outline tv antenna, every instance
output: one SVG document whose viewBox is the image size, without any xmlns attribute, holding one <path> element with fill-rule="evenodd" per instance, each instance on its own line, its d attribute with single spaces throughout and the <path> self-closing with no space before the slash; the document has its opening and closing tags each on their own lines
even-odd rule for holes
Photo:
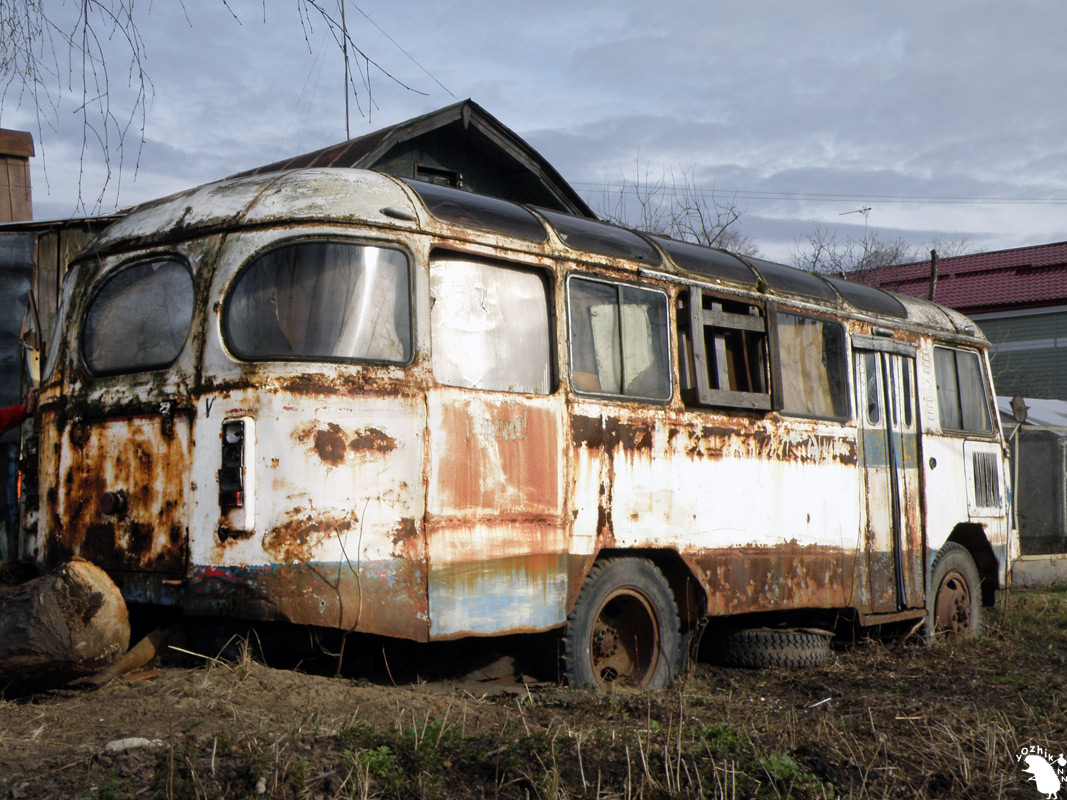
<svg viewBox="0 0 1067 800">
<path fill-rule="evenodd" d="M 839 216 L 842 216 L 852 214 L 862 214 L 864 218 L 864 243 L 868 242 L 868 217 L 872 209 L 868 206 L 864 206 L 857 209 L 839 213 Z"/>
</svg>

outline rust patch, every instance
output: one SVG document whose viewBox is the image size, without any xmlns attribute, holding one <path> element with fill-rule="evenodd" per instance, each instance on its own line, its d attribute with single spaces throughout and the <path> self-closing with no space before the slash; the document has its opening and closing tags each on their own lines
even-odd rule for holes
<svg viewBox="0 0 1067 800">
<path fill-rule="evenodd" d="M 761 425 L 737 429 L 724 426 L 703 426 L 693 429 L 683 429 L 679 432 L 684 438 L 680 443 L 687 457 L 697 460 L 718 460 L 728 458 L 741 458 L 800 463 L 838 463 L 853 466 L 858 462 L 858 449 L 854 435 L 836 435 L 808 432 L 792 432 L 787 429 L 772 431 Z"/>
<path fill-rule="evenodd" d="M 368 452 L 389 453 L 396 449 L 396 441 L 389 435 L 374 427 L 368 427 L 356 431 L 354 438 L 349 441 L 348 448 L 356 453 Z"/>
<path fill-rule="evenodd" d="M 57 485 L 46 489 L 47 514 L 50 524 L 47 552 L 49 560 L 66 555 L 80 555 L 106 569 L 183 574 L 186 560 L 185 528 L 189 473 L 189 423 L 184 414 L 173 419 L 175 430 L 168 436 L 163 433 L 164 421 L 157 415 L 90 417 L 70 427 L 70 446 L 61 449 L 56 461 L 63 469 Z M 129 501 L 123 514 L 111 517 L 104 514 L 99 501 L 105 492 L 124 492 Z"/>
<path fill-rule="evenodd" d="M 335 466 L 343 463 L 345 459 L 346 447 L 343 431 L 338 425 L 330 423 L 325 430 L 316 431 L 314 437 L 314 449 L 323 462 Z"/>
<path fill-rule="evenodd" d="M 81 450 L 89 440 L 89 432 L 88 427 L 84 422 L 78 421 L 71 425 L 69 434 L 72 445 L 77 449 Z"/>
<path fill-rule="evenodd" d="M 858 551 L 824 546 L 806 546 L 791 542 L 770 547 L 740 547 L 681 553 L 698 577 L 708 597 L 708 615 L 718 615 L 772 611 L 788 608 L 844 608 L 856 605 L 859 599 L 852 590 L 856 569 L 861 555 Z"/>
<path fill-rule="evenodd" d="M 426 641 L 430 638 L 425 563 L 405 558 L 361 563 L 358 576 L 348 563 L 297 563 L 236 567 L 197 566 L 193 568 L 184 598 L 184 606 L 189 613 L 234 616 L 249 619 L 276 620 Z"/>
<path fill-rule="evenodd" d="M 555 515 L 559 513 L 562 493 L 560 485 L 561 465 L 564 455 L 560 452 L 558 416 L 553 408 L 507 402 L 475 402 L 465 397 L 443 405 L 440 429 L 433 432 L 441 441 L 433 447 L 438 463 L 434 466 L 435 480 L 448 508 L 462 514 L 483 513 L 499 516 L 502 510 L 525 515 Z"/>
<path fill-rule="evenodd" d="M 574 415 L 571 420 L 573 444 L 577 447 L 585 447 L 610 453 L 619 448 L 628 451 L 651 451 L 655 422 L 643 419 L 626 421 L 611 417 L 593 417 Z"/>
<path fill-rule="evenodd" d="M 263 542 L 264 550 L 280 562 L 308 562 L 314 560 L 314 552 L 317 546 L 331 537 L 345 533 L 352 529 L 358 520 L 354 514 L 347 518 L 336 518 L 308 516 L 297 518 L 276 527 L 264 535 Z"/>
<path fill-rule="evenodd" d="M 349 452 L 355 457 L 364 458 L 391 453 L 397 448 L 397 441 L 385 432 L 375 427 L 367 427 L 356 430 L 351 434 L 335 423 L 329 423 L 324 428 L 318 427 L 314 424 L 301 426 L 294 430 L 291 438 L 307 446 L 328 466 L 335 467 L 344 463 Z"/>
<path fill-rule="evenodd" d="M 392 541 L 394 548 L 394 552 L 402 548 L 410 542 L 415 541 L 419 538 L 419 532 L 414 518 L 406 517 L 401 519 L 397 527 L 393 532 Z"/>
<path fill-rule="evenodd" d="M 376 395 L 405 396 L 417 396 L 421 389 L 417 381 L 411 380 L 411 376 L 400 378 L 378 374 L 371 368 L 365 368 L 333 377 L 309 373 L 295 377 L 282 380 L 279 384 L 279 388 L 294 395 L 315 396 L 372 396 Z"/>
</svg>

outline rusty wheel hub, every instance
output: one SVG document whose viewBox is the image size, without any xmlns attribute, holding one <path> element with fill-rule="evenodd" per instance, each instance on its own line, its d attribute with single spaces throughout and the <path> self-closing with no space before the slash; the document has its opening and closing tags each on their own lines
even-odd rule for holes
<svg viewBox="0 0 1067 800">
<path fill-rule="evenodd" d="M 617 651 L 619 646 L 619 637 L 613 627 L 606 625 L 598 624 L 595 629 L 593 635 L 593 655 L 595 660 L 607 659 L 614 655 Z"/>
<path fill-rule="evenodd" d="M 650 681 L 660 657 L 660 640 L 658 619 L 650 602 L 642 593 L 631 589 L 619 589 L 607 598 L 601 606 L 591 633 L 589 643 L 593 669 L 597 681 L 604 690 L 611 685 L 625 685 L 641 688 Z"/>
<path fill-rule="evenodd" d="M 935 610 L 935 620 L 937 629 L 953 633 L 960 633 L 965 632 L 970 628 L 971 620 L 971 608 L 972 602 L 969 588 L 965 579 L 959 572 L 954 571 L 947 574 L 938 591 Z"/>
</svg>

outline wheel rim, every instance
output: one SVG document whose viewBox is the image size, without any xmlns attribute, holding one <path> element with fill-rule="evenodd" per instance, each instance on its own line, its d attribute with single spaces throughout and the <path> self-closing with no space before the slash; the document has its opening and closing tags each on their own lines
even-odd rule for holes
<svg viewBox="0 0 1067 800">
<path fill-rule="evenodd" d="M 955 570 L 946 575 L 938 590 L 936 602 L 936 629 L 951 633 L 961 633 L 969 630 L 971 622 L 971 595 L 969 587 L 963 575 Z"/>
<path fill-rule="evenodd" d="M 606 598 L 596 615 L 590 636 L 589 647 L 594 678 L 602 690 L 613 686 L 629 686 L 643 689 L 652 679 L 660 653 L 659 624 L 651 603 L 644 595 L 632 589 L 620 588 Z"/>
</svg>

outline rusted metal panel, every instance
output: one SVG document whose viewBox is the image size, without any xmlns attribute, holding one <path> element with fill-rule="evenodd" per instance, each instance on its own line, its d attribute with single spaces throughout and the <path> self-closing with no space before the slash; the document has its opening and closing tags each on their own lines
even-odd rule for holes
<svg viewBox="0 0 1067 800">
<path fill-rule="evenodd" d="M 58 425 L 53 414 L 44 414 L 43 423 L 55 425 L 59 437 L 45 440 L 55 459 L 56 483 L 45 492 L 45 517 L 51 524 L 48 559 L 52 565 L 74 556 L 86 558 L 108 570 L 184 573 L 186 558 L 186 534 L 189 518 L 186 488 L 191 462 L 190 418 L 181 412 L 169 415 L 144 415 L 98 419 L 75 419 L 65 426 Z M 120 500 L 117 507 L 109 514 L 103 496 L 110 492 Z"/>
<path fill-rule="evenodd" d="M 558 515 L 561 507 L 563 463 L 558 443 L 560 430 L 558 400 L 518 399 L 441 388 L 431 392 L 429 424 L 434 436 L 432 452 L 432 481 L 429 491 L 429 511 L 437 517 L 495 515 L 507 508 L 511 514 Z"/>
<path fill-rule="evenodd" d="M 788 609 L 843 608 L 854 604 L 849 578 L 853 575 L 862 551 L 814 545 L 802 545 L 795 540 L 770 547 L 736 547 L 688 551 L 682 556 L 691 566 L 708 593 L 708 614 L 713 615 L 778 611 Z"/>
<path fill-rule="evenodd" d="M 269 618 L 426 640 L 428 625 L 422 486 L 424 422 L 423 404 L 415 398 L 295 392 L 283 381 L 284 388 L 231 390 L 225 398 L 205 398 L 200 402 L 193 474 L 201 477 L 193 491 L 197 497 L 190 548 L 192 567 L 184 605 L 191 611 L 215 610 L 254 618 L 269 611 Z M 221 426 L 225 420 L 244 417 L 255 419 L 254 484 L 248 485 L 244 508 L 220 510 L 214 473 L 221 459 Z M 346 371 L 341 366 L 324 371 Z"/>
<path fill-rule="evenodd" d="M 439 639 L 466 633 L 492 633 L 542 630 L 562 624 L 566 617 L 568 534 L 563 517 L 565 456 L 560 449 L 562 406 L 559 397 L 518 397 L 501 393 L 475 393 L 462 389 L 440 388 L 430 391 L 428 400 L 430 441 L 427 504 L 427 538 L 431 635 Z"/>
</svg>

